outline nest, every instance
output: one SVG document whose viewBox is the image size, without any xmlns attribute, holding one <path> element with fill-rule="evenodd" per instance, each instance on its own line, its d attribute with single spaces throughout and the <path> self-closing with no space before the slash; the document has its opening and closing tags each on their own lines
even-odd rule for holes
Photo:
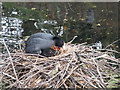
<svg viewBox="0 0 120 90">
<path fill-rule="evenodd" d="M 105 80 L 110 77 L 108 73 L 109 71 L 116 73 L 118 72 L 115 66 L 114 68 L 112 65 L 117 65 L 118 63 L 118 59 L 116 59 L 113 55 L 113 49 L 112 51 L 106 50 L 98 50 L 94 49 L 90 46 L 86 45 L 86 43 L 78 44 L 65 43 L 65 49 L 61 51 L 62 52 L 58 55 L 51 57 L 46 57 L 38 55 L 32 54 L 26 54 L 23 52 L 22 51 L 14 53 L 10 53 L 8 50 L 6 44 L 5 46 L 8 52 L 8 54 L 2 54 L 1 57 L 3 61 L 4 62 L 0 62 L 1 64 L 0 69 L 1 67 L 0 74 L 1 74 L 0 81 L 4 83 L 6 83 L 8 89 L 10 87 L 27 88 L 38 88 L 36 87 L 43 88 L 63 88 L 61 87 L 70 88 L 103 88 L 107 87 L 108 83 L 108 80 Z"/>
</svg>

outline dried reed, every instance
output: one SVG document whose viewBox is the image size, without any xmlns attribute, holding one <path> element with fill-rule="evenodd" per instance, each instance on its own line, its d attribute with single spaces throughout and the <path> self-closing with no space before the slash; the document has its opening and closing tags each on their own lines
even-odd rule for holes
<svg viewBox="0 0 120 90">
<path fill-rule="evenodd" d="M 116 73 L 118 72 L 116 68 L 111 66 L 112 65 L 116 65 L 120 62 L 114 56 L 113 58 L 113 53 L 112 51 L 104 50 L 105 51 L 93 49 L 91 46 L 86 45 L 86 43 L 78 44 L 71 44 L 71 42 L 65 44 L 65 49 L 61 51 L 62 52 L 58 55 L 51 57 L 47 57 L 49 58 L 40 55 L 30 54 L 26 54 L 22 51 L 14 53 L 10 53 L 5 42 L 4 40 L 5 49 L 6 47 L 8 54 L 1 54 L 0 58 L 4 61 L 0 62 L 0 69 L 1 67 L 0 74 L 1 74 L 0 79 L 1 82 L 7 83 L 7 88 L 11 87 L 26 88 L 34 88 L 38 87 L 43 88 L 58 88 L 62 87 L 69 88 L 86 88 L 90 87 L 97 88 L 103 88 L 107 87 L 108 83 L 108 81 L 106 79 L 110 77 L 108 73 L 108 71 L 110 71 Z"/>
</svg>

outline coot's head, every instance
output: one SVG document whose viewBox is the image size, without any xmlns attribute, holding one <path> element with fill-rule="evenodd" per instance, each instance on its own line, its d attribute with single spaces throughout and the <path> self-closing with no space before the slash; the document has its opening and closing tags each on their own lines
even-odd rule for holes
<svg viewBox="0 0 120 90">
<path fill-rule="evenodd" d="M 54 42 L 55 40 L 55 46 L 60 47 L 62 47 L 64 45 L 64 41 L 61 39 L 55 36 L 56 37 L 53 37 Z"/>
</svg>

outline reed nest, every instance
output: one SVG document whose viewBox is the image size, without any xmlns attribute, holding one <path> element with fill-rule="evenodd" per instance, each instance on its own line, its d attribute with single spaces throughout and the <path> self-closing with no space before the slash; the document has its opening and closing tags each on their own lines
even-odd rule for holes
<svg viewBox="0 0 120 90">
<path fill-rule="evenodd" d="M 59 88 L 63 87 L 68 88 L 106 88 L 108 84 L 109 81 L 105 80 L 110 77 L 108 73 L 110 71 L 116 73 L 118 72 L 116 68 L 111 65 L 117 65 L 119 60 L 112 56 L 114 55 L 113 54 L 114 50 L 97 50 L 88 45 L 85 44 L 87 43 L 77 44 L 65 43 L 65 49 L 61 51 L 62 52 L 58 55 L 51 57 L 46 57 L 38 55 L 32 54 L 26 54 L 22 51 L 18 51 L 15 53 L 10 53 L 8 49 L 6 44 L 4 43 L 6 48 L 8 52 L 8 54 L 2 54 L 1 57 L 3 61 L 1 62 L 0 63 L 0 75 L 1 73 L 0 81 L 5 83 L 7 84 L 7 88 L 11 87 L 26 88 L 38 88 L 36 87 L 43 88 Z"/>
</svg>

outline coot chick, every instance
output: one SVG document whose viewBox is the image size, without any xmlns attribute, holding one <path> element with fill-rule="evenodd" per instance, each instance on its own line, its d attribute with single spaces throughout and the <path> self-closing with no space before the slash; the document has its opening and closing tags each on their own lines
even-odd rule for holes
<svg viewBox="0 0 120 90">
<path fill-rule="evenodd" d="M 64 44 L 63 40 L 59 38 L 48 33 L 38 33 L 31 35 L 26 42 L 25 48 L 25 52 L 27 53 L 36 54 L 40 54 L 44 56 L 49 57 L 54 55 L 58 53 L 60 49 L 63 45 Z"/>
</svg>

